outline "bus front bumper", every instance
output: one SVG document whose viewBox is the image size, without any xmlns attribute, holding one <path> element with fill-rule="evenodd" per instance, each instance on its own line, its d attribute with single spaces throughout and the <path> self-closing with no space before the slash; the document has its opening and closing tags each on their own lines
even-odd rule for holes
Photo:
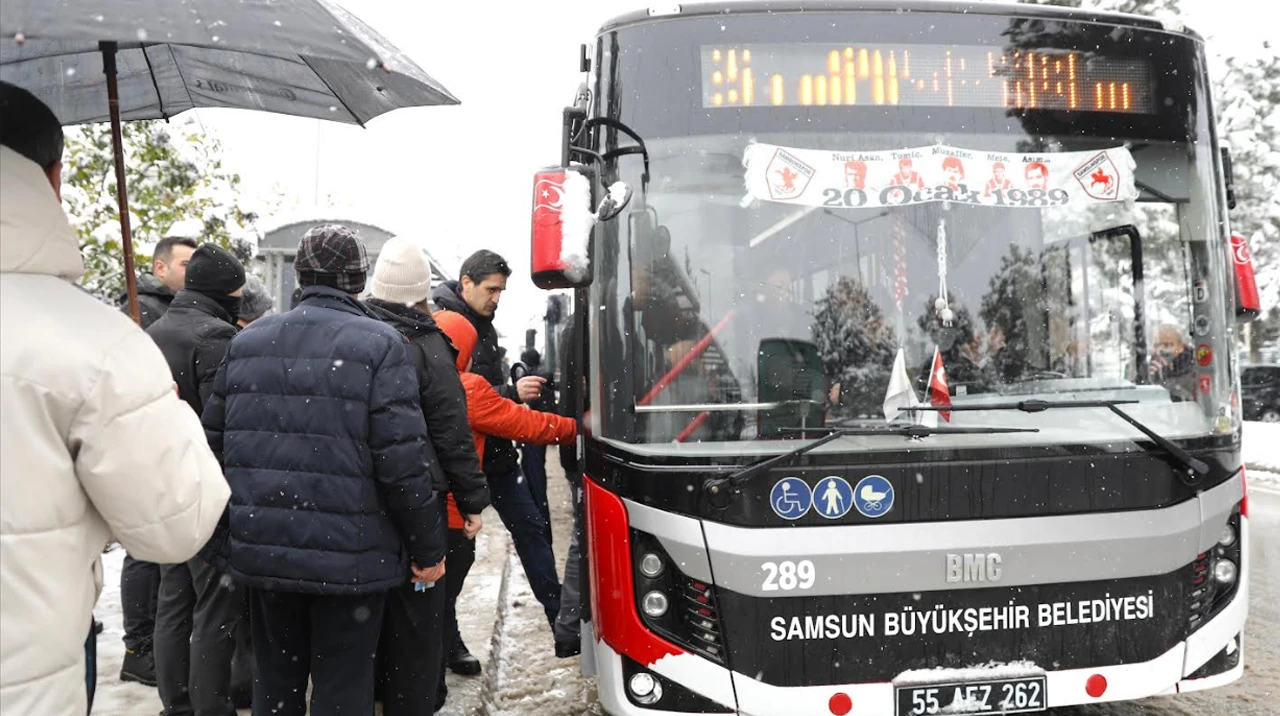
<svg viewBox="0 0 1280 716">
<path fill-rule="evenodd" d="M 1230 683 L 1243 676 L 1243 633 L 1248 609 L 1249 549 L 1245 549 L 1239 585 L 1231 602 L 1183 641 L 1156 658 L 1145 662 L 1070 670 L 1045 670 L 1048 709 L 1095 703 L 1130 700 L 1216 688 Z M 753 716 L 908 716 L 897 712 L 895 684 L 890 682 L 791 687 L 775 686 L 727 669 L 692 653 L 667 655 L 646 667 L 649 671 L 721 706 L 729 713 Z M 666 710 L 661 701 L 651 706 L 641 706 L 628 697 L 622 656 L 605 643 L 592 637 L 589 629 L 583 632 L 594 651 L 600 703 L 613 716 L 674 716 L 688 711 Z M 1241 519 L 1241 540 L 1248 544 L 1248 517 Z M 1095 697 L 1099 681 L 1095 677 L 1105 680 L 1106 688 Z M 1231 666 L 1215 672 L 1214 665 L 1228 662 Z M 839 713 L 847 703 L 850 710 Z M 832 699 L 840 694 L 848 698 Z"/>
</svg>

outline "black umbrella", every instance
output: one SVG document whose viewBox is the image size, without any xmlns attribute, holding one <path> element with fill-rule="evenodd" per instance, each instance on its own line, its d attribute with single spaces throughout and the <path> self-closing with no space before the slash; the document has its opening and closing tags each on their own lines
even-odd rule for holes
<svg viewBox="0 0 1280 716">
<path fill-rule="evenodd" d="M 0 4 L 0 78 L 35 93 L 66 125 L 111 121 L 126 276 L 131 316 L 139 320 L 120 121 L 166 118 L 197 107 L 241 108 L 363 125 L 372 118 L 397 108 L 459 103 L 453 95 L 366 24 L 330 0 L 3 0 Z"/>
</svg>

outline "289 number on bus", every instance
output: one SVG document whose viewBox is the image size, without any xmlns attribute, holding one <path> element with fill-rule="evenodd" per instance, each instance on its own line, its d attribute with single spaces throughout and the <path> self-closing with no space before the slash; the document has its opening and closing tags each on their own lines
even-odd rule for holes
<svg viewBox="0 0 1280 716">
<path fill-rule="evenodd" d="M 816 581 L 816 569 L 812 561 L 808 560 L 798 561 L 766 562 L 762 564 L 762 569 L 765 573 L 765 578 L 761 590 L 767 592 L 776 591 L 792 591 L 798 589 L 810 589 Z"/>
</svg>

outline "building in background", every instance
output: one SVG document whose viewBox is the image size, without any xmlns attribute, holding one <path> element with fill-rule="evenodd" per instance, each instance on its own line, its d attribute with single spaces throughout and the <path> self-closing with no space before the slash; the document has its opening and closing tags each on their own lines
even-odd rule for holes
<svg viewBox="0 0 1280 716">
<path fill-rule="evenodd" d="M 365 242 L 369 260 L 371 273 L 382 247 L 396 234 L 391 231 L 369 223 L 338 217 L 317 215 L 313 218 L 292 217 L 276 224 L 265 232 L 258 245 L 258 252 L 254 259 L 258 273 L 273 296 L 276 311 L 288 311 L 290 298 L 297 284 L 293 263 L 299 241 L 306 231 L 317 224 L 338 223 L 346 226 L 357 232 Z M 423 246 L 431 266 L 433 285 L 440 281 L 452 280 L 455 276 Z"/>
</svg>

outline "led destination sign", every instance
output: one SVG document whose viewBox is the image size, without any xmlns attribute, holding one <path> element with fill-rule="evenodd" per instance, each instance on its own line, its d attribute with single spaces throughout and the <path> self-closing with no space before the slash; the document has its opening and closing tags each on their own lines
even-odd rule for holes
<svg viewBox="0 0 1280 716">
<path fill-rule="evenodd" d="M 809 43 L 701 46 L 702 106 L 712 108 L 787 106 L 928 106 L 964 108 L 999 108 L 1067 111 L 1154 114 L 1155 105 L 1150 63 L 1145 60 L 1065 50 L 1011 50 L 984 46 L 867 44 L 843 46 Z"/>
</svg>

